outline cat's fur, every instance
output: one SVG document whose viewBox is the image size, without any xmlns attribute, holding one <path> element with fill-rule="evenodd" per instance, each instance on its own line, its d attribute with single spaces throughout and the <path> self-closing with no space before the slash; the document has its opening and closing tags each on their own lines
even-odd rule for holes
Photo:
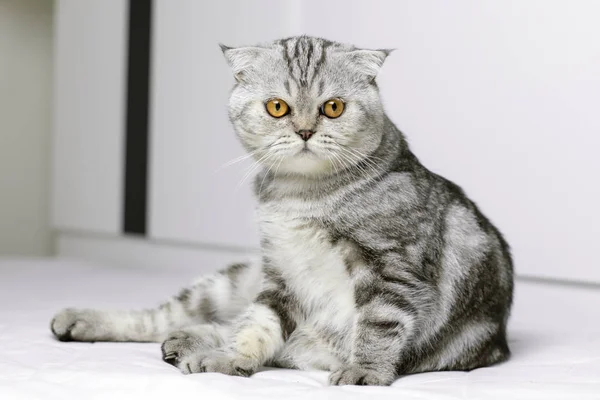
<svg viewBox="0 0 600 400">
<path fill-rule="evenodd" d="M 367 50 L 302 35 L 255 47 L 222 48 L 237 80 L 230 99 L 230 118 L 242 143 L 265 168 L 256 179 L 263 260 L 255 264 L 237 264 L 200 281 L 156 309 L 134 312 L 114 312 L 69 309 L 59 312 L 52 322 L 52 331 L 60 340 L 163 341 L 163 358 L 186 373 L 211 371 L 248 376 L 265 364 L 292 368 L 329 370 L 331 384 L 389 385 L 400 374 L 441 370 L 469 370 L 507 360 L 509 353 L 505 334 L 512 298 L 512 264 L 508 246 L 499 232 L 457 185 L 427 170 L 410 151 L 404 137 L 384 113 L 374 78 L 389 52 Z M 333 120 L 319 114 L 319 106 L 332 97 L 344 99 L 345 112 Z M 276 120 L 265 111 L 265 101 L 276 97 L 288 102 L 292 113 Z M 295 133 L 302 129 L 316 132 L 307 142 Z"/>
</svg>

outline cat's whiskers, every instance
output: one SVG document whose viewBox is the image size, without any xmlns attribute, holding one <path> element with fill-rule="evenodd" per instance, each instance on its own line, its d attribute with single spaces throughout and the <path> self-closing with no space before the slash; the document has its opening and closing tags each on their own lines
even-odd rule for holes
<svg viewBox="0 0 600 400">
<path fill-rule="evenodd" d="M 258 198 L 260 198 L 262 191 L 263 185 L 267 176 L 269 175 L 269 173 L 275 164 L 279 162 L 280 163 L 283 158 L 282 156 L 277 157 L 275 152 L 274 151 L 273 156 L 276 157 L 276 158 L 275 162 L 271 163 L 270 164 L 268 168 L 264 174 L 263 178 L 260 185 L 258 193 Z"/>
<path fill-rule="evenodd" d="M 341 169 L 340 171 L 336 170 L 336 174 L 341 174 L 339 173 L 351 167 L 355 164 L 353 161 L 343 154 L 337 154 L 340 149 L 339 147 L 330 146 L 326 149 L 328 153 L 331 157 L 328 157 L 331 161 L 332 156 L 338 162 Z M 334 142 L 330 142 L 330 144 L 337 144 Z"/>
<path fill-rule="evenodd" d="M 267 161 L 273 154 L 274 153 L 268 152 L 267 152 L 258 160 L 253 163 L 247 170 L 247 171 L 241 180 L 236 186 L 236 192 L 240 188 L 251 175 L 261 166 L 263 162 Z"/>
<path fill-rule="evenodd" d="M 277 176 L 277 172 L 278 172 L 280 165 L 281 167 L 282 161 L 283 161 L 285 157 L 281 156 L 283 157 L 280 157 L 279 162 L 275 170 L 274 175 L 275 176 Z"/>
<path fill-rule="evenodd" d="M 360 171 L 363 176 L 365 183 L 370 183 L 376 180 L 377 176 L 379 176 L 381 171 L 368 162 L 362 163 L 367 160 L 354 154 L 346 151 L 339 154 L 342 156 L 348 161 L 351 167 L 355 167 Z M 363 163 L 363 165 L 360 164 Z"/>
<path fill-rule="evenodd" d="M 347 151 L 343 148 L 340 147 L 336 149 L 341 151 L 338 156 L 345 158 L 343 159 L 345 159 L 347 163 L 347 167 L 355 167 L 361 171 L 361 172 L 366 173 L 366 171 L 360 164 L 361 159 L 355 155 Z"/>
<path fill-rule="evenodd" d="M 254 156 L 258 151 L 259 150 L 254 150 L 256 151 L 248 152 L 250 153 L 235 158 L 223 164 L 214 170 L 213 173 L 216 173 L 220 171 L 225 168 L 229 167 L 238 163 L 246 160 Z"/>
<path fill-rule="evenodd" d="M 371 158 L 376 158 L 382 161 L 384 161 L 378 157 L 366 155 L 354 149 L 341 147 L 342 151 L 345 151 L 347 155 L 352 156 L 356 161 L 358 163 L 364 162 L 364 165 L 369 168 L 374 175 L 378 175 L 385 170 Z"/>
<path fill-rule="evenodd" d="M 337 163 L 339 162 L 342 169 L 343 171 L 343 164 L 340 160 L 338 156 L 333 152 L 332 151 L 328 151 L 328 153 L 331 157 L 328 157 L 328 160 L 331 162 L 337 176 L 340 173 L 337 168 Z M 332 157 L 334 158 L 332 160 L 331 156 Z"/>
<path fill-rule="evenodd" d="M 380 168 L 382 167 L 375 161 L 377 161 L 381 163 L 386 165 L 387 161 L 379 157 L 372 155 L 367 155 L 363 153 L 358 150 L 346 145 L 342 143 L 335 143 L 341 148 L 346 151 L 351 152 L 360 157 L 360 158 L 365 160 L 365 162 L 369 163 L 375 167 Z"/>
<path fill-rule="evenodd" d="M 261 158 L 254 163 L 246 173 L 240 182 L 235 186 L 237 191 L 253 173 L 261 166 L 269 161 L 273 157 L 278 153 L 285 152 L 286 148 L 280 148 L 285 146 L 288 142 L 280 142 L 281 139 L 277 139 L 263 149 L 267 151 Z M 283 161 L 284 156 L 280 156 Z M 280 160 L 279 165 L 282 164 Z M 261 185 L 262 188 L 262 182 Z"/>
</svg>

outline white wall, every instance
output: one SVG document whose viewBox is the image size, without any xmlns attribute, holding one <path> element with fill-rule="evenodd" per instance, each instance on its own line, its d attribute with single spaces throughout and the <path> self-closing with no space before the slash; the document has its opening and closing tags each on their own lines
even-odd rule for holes
<svg viewBox="0 0 600 400">
<path fill-rule="evenodd" d="M 49 173 L 51 109 L 52 55 L 52 14 L 53 2 L 49 0 L 0 0 L 0 255 L 42 255 L 50 252 L 49 209 Z"/>
<path fill-rule="evenodd" d="M 153 241 L 243 247 L 257 244 L 252 215 L 253 202 L 248 187 L 234 189 L 244 173 L 240 165 L 214 172 L 225 162 L 243 153 L 226 119 L 226 97 L 233 81 L 217 47 L 218 42 L 234 45 L 250 44 L 292 34 L 307 33 L 364 46 L 396 48 L 383 68 L 379 81 L 387 112 L 408 137 L 414 151 L 429 168 L 459 183 L 506 235 L 513 248 L 518 274 L 570 280 L 600 281 L 595 241 L 600 235 L 600 159 L 595 155 L 600 143 L 600 120 L 597 116 L 600 103 L 600 23 L 600 1 L 514 0 L 480 2 L 468 0 L 375 1 L 347 0 L 341 3 L 312 0 L 278 1 L 273 0 L 204 2 L 193 0 L 155 0 L 151 137 L 150 232 Z M 86 219 L 89 213 L 98 212 L 113 223 L 119 214 L 105 199 L 79 212 L 78 218 L 96 229 L 99 225 Z M 88 197 L 94 185 L 77 181 Z M 100 180 L 108 175 L 96 170 L 91 176 Z M 91 68 L 90 76 L 102 73 Z"/>
</svg>

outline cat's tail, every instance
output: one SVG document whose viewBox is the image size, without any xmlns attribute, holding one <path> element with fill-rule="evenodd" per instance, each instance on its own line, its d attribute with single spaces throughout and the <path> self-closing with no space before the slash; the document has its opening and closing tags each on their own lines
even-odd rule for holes
<svg viewBox="0 0 600 400">
<path fill-rule="evenodd" d="M 215 322 L 224 323 L 232 319 L 249 305 L 260 289 L 261 279 L 260 265 L 255 263 L 242 263 L 232 265 L 218 273 L 201 278 L 191 287 L 183 289 L 180 293 L 154 309 L 119 311 L 67 308 L 57 313 L 51 321 L 51 330 L 60 341 L 117 341 L 158 342 L 163 341 L 170 332 L 192 325 Z"/>
</svg>

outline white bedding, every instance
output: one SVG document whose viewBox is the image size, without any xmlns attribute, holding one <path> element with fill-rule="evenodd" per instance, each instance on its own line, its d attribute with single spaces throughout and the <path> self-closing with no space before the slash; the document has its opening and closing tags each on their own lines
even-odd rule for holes
<svg viewBox="0 0 600 400">
<path fill-rule="evenodd" d="M 198 271 L 177 271 L 119 270 L 64 260 L 0 260 L 0 400 L 68 399 L 175 399 L 182 398 L 205 399 L 349 399 L 360 398 L 387 399 L 544 399 L 600 399 L 600 290 L 567 288 L 518 281 L 514 309 L 509 332 L 513 358 L 505 364 L 468 373 L 456 372 L 428 373 L 402 377 L 390 387 L 327 387 L 327 373 L 283 370 L 264 370 L 249 378 L 232 377 L 215 374 L 182 375 L 179 371 L 161 360 L 159 344 L 117 343 L 60 343 L 51 336 L 48 323 L 54 312 L 66 306 L 115 308 L 120 307 L 145 307 L 154 305 L 191 281 Z"/>
</svg>

